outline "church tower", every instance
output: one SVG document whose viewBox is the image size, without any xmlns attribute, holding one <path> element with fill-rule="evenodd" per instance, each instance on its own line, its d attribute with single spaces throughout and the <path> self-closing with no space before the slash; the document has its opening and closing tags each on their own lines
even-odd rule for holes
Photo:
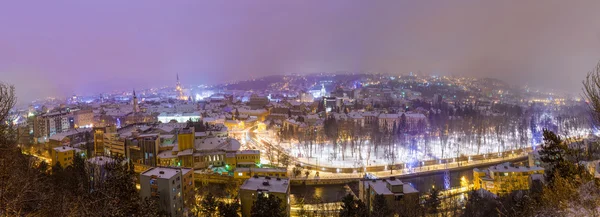
<svg viewBox="0 0 600 217">
<path fill-rule="evenodd" d="M 177 99 L 182 100 L 187 100 L 187 97 L 184 95 L 183 90 L 180 83 L 178 73 L 177 76 L 177 80 L 176 87 Z"/>
<path fill-rule="evenodd" d="M 137 97 L 135 92 L 135 88 L 133 91 L 133 111 L 134 113 L 138 113 L 139 109 L 138 106 L 138 102 Z"/>
</svg>

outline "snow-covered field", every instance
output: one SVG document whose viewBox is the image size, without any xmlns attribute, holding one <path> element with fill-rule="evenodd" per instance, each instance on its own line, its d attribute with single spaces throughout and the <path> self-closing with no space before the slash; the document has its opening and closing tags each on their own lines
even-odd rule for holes
<svg viewBox="0 0 600 217">
<path fill-rule="evenodd" d="M 453 158 L 463 156 L 469 156 L 483 154 L 488 154 L 492 155 L 501 152 L 530 147 L 532 144 L 518 144 L 507 136 L 503 136 L 499 139 L 494 135 L 490 134 L 485 136 L 485 142 L 479 146 L 473 141 L 466 141 L 462 135 L 449 136 L 444 146 L 439 138 L 432 138 L 427 142 L 421 137 L 415 137 L 404 140 L 407 142 L 397 142 L 393 145 L 379 145 L 376 151 L 375 145 L 366 140 L 360 147 L 357 146 L 353 152 L 350 144 L 348 143 L 342 157 L 342 149 L 340 144 L 335 152 L 332 144 L 315 144 L 312 146 L 313 150 L 309 151 L 307 146 L 296 143 L 281 143 L 282 148 L 302 162 L 328 167 L 349 168 L 358 168 L 366 166 L 383 166 L 392 164 L 407 163 L 417 166 L 417 162 L 423 161 Z M 568 135 L 562 135 L 566 137 L 584 137 L 590 134 L 590 130 L 581 130 Z"/>
</svg>

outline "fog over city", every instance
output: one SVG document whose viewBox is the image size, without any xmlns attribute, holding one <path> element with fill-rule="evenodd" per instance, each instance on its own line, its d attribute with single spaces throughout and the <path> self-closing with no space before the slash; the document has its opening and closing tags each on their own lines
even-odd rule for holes
<svg viewBox="0 0 600 217">
<path fill-rule="evenodd" d="M 173 84 L 178 73 L 184 85 L 211 84 L 276 74 L 296 73 L 371 72 L 395 73 L 421 72 L 425 74 L 455 75 L 499 78 L 511 84 L 533 86 L 571 92 L 578 95 L 586 72 L 593 68 L 600 57 L 600 15 L 597 11 L 600 1 L 443 1 L 263 1 L 239 1 L 237 2 L 205 1 L 142 1 L 103 1 L 39 2 L 32 4 L 20 1 L 4 2 L 0 8 L 0 77 L 5 82 L 15 85 L 20 102 L 46 96 L 66 96 L 124 89 L 158 87 Z"/>
</svg>

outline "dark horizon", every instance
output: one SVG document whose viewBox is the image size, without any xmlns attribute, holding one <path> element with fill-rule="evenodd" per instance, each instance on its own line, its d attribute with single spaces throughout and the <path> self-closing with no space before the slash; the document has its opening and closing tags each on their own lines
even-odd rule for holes
<svg viewBox="0 0 600 217">
<path fill-rule="evenodd" d="M 578 95 L 581 91 L 581 82 L 600 58 L 600 14 L 594 12 L 600 5 L 597 1 L 566 2 L 562 1 L 527 2 L 517 1 L 487 2 L 465 0 L 449 2 L 408 2 L 314 1 L 292 2 L 265 1 L 230 4 L 219 2 L 182 2 L 166 4 L 160 1 L 128 2 L 117 1 L 26 4 L 22 2 L 7 2 L 0 10 L 0 25 L 7 27 L 0 30 L 0 81 L 15 85 L 20 102 L 53 95 L 62 96 L 174 85 L 177 72 L 185 85 L 198 84 L 212 84 L 277 74 L 333 72 L 343 71 L 358 72 L 407 73 L 411 71 L 432 74 L 496 78 L 515 85 L 526 85 L 569 92 Z"/>
</svg>

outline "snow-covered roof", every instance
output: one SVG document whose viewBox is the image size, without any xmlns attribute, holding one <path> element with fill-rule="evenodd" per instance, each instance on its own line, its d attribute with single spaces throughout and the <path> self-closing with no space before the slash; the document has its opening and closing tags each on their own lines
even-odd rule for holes
<svg viewBox="0 0 600 217">
<path fill-rule="evenodd" d="M 161 151 L 158 155 L 158 158 L 161 159 L 167 159 L 176 158 L 177 156 L 178 155 L 173 155 L 171 150 L 167 150 L 162 152 Z"/>
<path fill-rule="evenodd" d="M 489 167 L 488 170 L 491 172 L 526 172 L 535 171 L 544 170 L 544 168 L 539 166 L 510 166 L 512 165 L 508 162 L 494 166 Z"/>
<path fill-rule="evenodd" d="M 240 145 L 239 141 L 229 138 L 209 137 L 202 139 L 196 140 L 195 145 L 196 150 L 202 150 L 206 151 L 215 150 L 236 151 L 240 149 L 241 145 Z"/>
<path fill-rule="evenodd" d="M 245 190 L 258 191 L 262 191 L 282 193 L 287 193 L 289 190 L 289 180 L 285 178 L 279 178 L 279 180 L 276 178 L 271 178 L 267 179 L 266 177 L 253 177 L 246 180 L 240 187 L 240 189 Z"/>
<path fill-rule="evenodd" d="M 74 151 L 74 148 L 67 146 L 63 146 L 59 147 L 53 148 L 54 151 L 59 152 L 63 152 Z"/>
<path fill-rule="evenodd" d="M 403 194 L 418 193 L 418 190 L 417 190 L 411 185 L 407 183 L 406 184 L 399 180 L 398 179 L 394 180 L 380 180 L 377 179 L 373 180 L 368 180 L 364 181 L 364 182 L 369 184 L 374 191 L 378 194 L 389 195 L 398 194 L 393 192 L 388 188 L 388 183 L 391 185 L 402 185 L 403 187 Z"/>
<path fill-rule="evenodd" d="M 185 149 L 187 150 L 179 151 L 177 155 L 177 156 L 181 156 L 192 155 L 193 153 L 193 149 Z"/>
<path fill-rule="evenodd" d="M 53 135 L 48 139 L 52 140 L 61 141 L 66 137 L 79 133 L 86 132 L 91 132 L 92 129 L 90 128 L 79 128 L 77 129 L 72 129 L 68 131 L 62 133 L 58 133 Z"/>
</svg>

